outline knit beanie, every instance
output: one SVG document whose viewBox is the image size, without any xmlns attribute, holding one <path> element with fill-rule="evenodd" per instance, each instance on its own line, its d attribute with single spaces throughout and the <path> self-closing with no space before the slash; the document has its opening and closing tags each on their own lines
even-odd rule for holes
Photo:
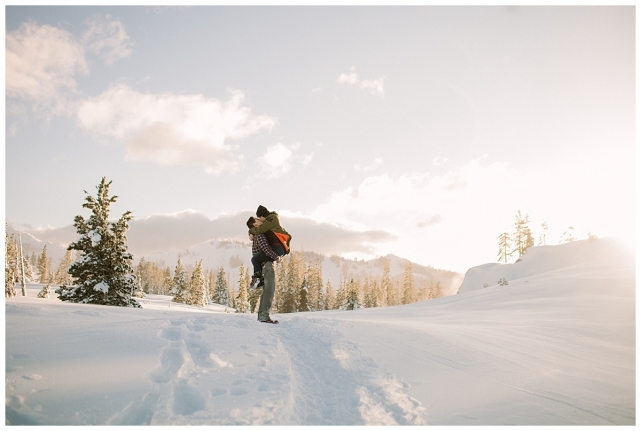
<svg viewBox="0 0 641 431">
<path fill-rule="evenodd" d="M 257 210 L 255 214 L 259 217 L 266 217 L 269 215 L 269 211 L 264 206 L 260 205 Z"/>
</svg>

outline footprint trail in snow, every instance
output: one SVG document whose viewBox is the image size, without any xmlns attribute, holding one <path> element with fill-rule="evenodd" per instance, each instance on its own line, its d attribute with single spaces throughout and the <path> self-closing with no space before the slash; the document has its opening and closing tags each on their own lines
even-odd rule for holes
<svg viewBox="0 0 641 431">
<path fill-rule="evenodd" d="M 157 334 L 166 344 L 155 367 L 147 375 L 151 390 L 112 417 L 109 423 L 113 425 L 177 425 L 181 424 L 240 425 L 368 425 L 423 424 L 424 407 L 406 393 L 407 386 L 394 377 L 381 371 L 371 359 L 362 357 L 356 345 L 345 341 L 332 326 L 337 322 L 293 317 L 278 327 L 261 325 L 250 316 L 231 316 L 225 320 L 203 317 L 168 319 Z"/>
</svg>

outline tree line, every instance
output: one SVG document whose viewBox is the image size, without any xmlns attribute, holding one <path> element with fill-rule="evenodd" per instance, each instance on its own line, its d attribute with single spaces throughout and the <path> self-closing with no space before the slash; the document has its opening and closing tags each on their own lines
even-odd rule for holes
<svg viewBox="0 0 641 431">
<path fill-rule="evenodd" d="M 15 284 L 29 283 L 56 284 L 60 285 L 65 284 L 71 284 L 72 278 L 67 271 L 69 267 L 75 260 L 70 249 L 68 250 L 57 267 L 54 267 L 52 258 L 47 255 L 47 247 L 45 244 L 39 257 L 33 252 L 28 256 L 23 255 L 21 260 L 19 240 L 16 234 L 9 234 L 5 231 L 5 293 L 7 297 L 12 297 L 16 295 L 15 288 Z"/>
<path fill-rule="evenodd" d="M 411 262 L 407 261 L 402 279 L 393 280 L 390 275 L 389 261 L 385 263 L 382 277 L 368 276 L 343 280 L 335 288 L 330 281 L 323 282 L 322 265 L 323 255 L 293 250 L 290 255 L 284 257 L 276 267 L 276 293 L 273 307 L 274 311 L 281 313 L 343 309 L 371 308 L 406 304 L 443 296 L 441 282 L 433 280 L 417 285 L 413 275 Z M 143 257 L 132 269 L 137 283 L 133 297 L 143 298 L 148 294 L 168 295 L 173 297 L 172 301 L 190 305 L 203 306 L 210 303 L 223 305 L 245 312 L 255 312 L 260 299 L 261 290 L 249 290 L 250 268 L 241 263 L 239 269 L 239 282 L 231 284 L 229 271 L 222 265 L 216 270 L 203 270 L 202 261 L 198 261 L 193 269 L 186 268 L 180 256 L 173 270 L 163 262 L 150 262 Z M 55 271 L 52 258 L 47 255 L 46 244 L 41 254 L 24 257 L 26 283 L 39 283 L 53 285 L 73 285 L 73 279 L 67 271 L 74 261 L 81 257 L 79 252 L 74 260 L 72 251 L 68 250 Z M 6 235 L 7 293 L 12 289 L 14 293 L 6 296 L 15 296 L 14 285 L 21 282 L 21 273 L 18 266 L 19 256 L 15 234 Z"/>
<path fill-rule="evenodd" d="M 73 302 L 138 307 L 139 303 L 133 298 L 143 298 L 148 294 L 171 295 L 174 302 L 202 306 L 212 303 L 230 307 L 241 313 L 255 312 L 260 299 L 261 290 L 250 290 L 250 269 L 241 263 L 239 269 L 239 281 L 232 286 L 228 273 L 222 265 L 215 271 L 204 271 L 201 259 L 192 270 L 186 268 L 180 257 L 173 271 L 163 263 L 154 263 L 141 258 L 137 265 L 133 265 L 133 257 L 127 250 L 125 234 L 133 215 L 128 211 L 115 222 L 109 222 L 109 206 L 117 200 L 118 196 L 109 196 L 110 183 L 103 176 L 95 197 L 86 192 L 84 207 L 92 210 L 89 219 L 77 215 L 73 221 L 80 238 L 70 245 L 56 270 L 45 246 L 40 256 L 20 257 L 16 236 L 6 233 L 5 276 L 6 297 L 16 296 L 15 285 L 21 281 L 47 284 L 42 293 L 48 295 L 51 283 L 61 286 L 55 291 L 61 300 Z M 323 281 L 322 264 L 325 256 L 309 253 L 293 251 L 275 267 L 276 287 L 273 312 L 284 313 L 341 309 L 348 310 L 399 305 L 440 297 L 443 293 L 441 283 L 434 280 L 417 285 L 413 275 L 411 262 L 407 261 L 402 280 L 391 280 L 389 262 L 385 263 L 382 277 L 363 276 L 340 281 L 338 287 Z"/>
<path fill-rule="evenodd" d="M 390 275 L 389 261 L 385 263 L 382 277 L 366 276 L 362 278 L 342 280 L 336 288 L 329 281 L 323 282 L 322 265 L 325 256 L 294 250 L 275 266 L 276 290 L 272 311 L 279 313 L 344 309 L 348 310 L 399 305 L 440 297 L 443 293 L 441 283 L 434 280 L 417 285 L 413 275 L 411 262 L 407 261 L 402 280 L 393 280 Z M 249 290 L 251 276 L 249 267 L 241 263 L 238 269 L 238 283 L 231 284 L 229 271 L 222 264 L 217 270 L 203 271 L 201 259 L 191 271 L 183 264 L 180 256 L 172 275 L 171 269 L 163 263 L 148 262 L 143 257 L 135 269 L 138 285 L 136 296 L 141 297 L 149 293 L 172 296 L 174 302 L 202 306 L 212 303 L 230 307 L 242 313 L 255 313 L 259 303 L 261 290 Z"/>
</svg>

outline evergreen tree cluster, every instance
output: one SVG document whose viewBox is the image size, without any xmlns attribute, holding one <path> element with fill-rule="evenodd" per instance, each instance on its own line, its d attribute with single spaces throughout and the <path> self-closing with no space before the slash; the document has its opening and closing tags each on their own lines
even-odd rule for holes
<svg viewBox="0 0 641 431">
<path fill-rule="evenodd" d="M 140 290 L 147 295 L 149 293 L 163 295 L 170 295 L 171 291 L 171 284 L 172 280 L 170 268 L 162 262 L 160 263 L 151 262 L 142 257 L 135 269 L 135 274 L 140 285 Z"/>
<path fill-rule="evenodd" d="M 172 301 L 202 307 L 208 304 L 208 289 L 202 267 L 202 260 L 197 262 L 196 266 L 190 274 L 185 268 L 180 257 L 179 257 L 171 284 L 171 291 L 174 297 Z"/>
<path fill-rule="evenodd" d="M 193 270 L 189 271 L 184 265 L 180 256 L 175 268 L 173 277 L 170 278 L 168 269 L 161 270 L 158 266 L 159 271 L 166 275 L 167 284 L 166 293 L 154 292 L 153 293 L 172 295 L 175 302 L 203 307 L 211 302 L 212 303 L 230 307 L 234 307 L 235 301 L 230 300 L 229 279 L 222 265 L 217 271 L 204 271 L 202 265 L 202 260 L 198 261 Z M 245 296 L 248 296 L 248 290 L 249 282 L 247 278 L 245 289 Z M 241 271 L 245 270 L 241 264 Z"/>
<path fill-rule="evenodd" d="M 8 234 L 6 225 L 5 238 L 5 297 L 15 297 L 17 293 L 15 289 L 16 284 L 29 283 L 34 283 L 34 277 L 31 262 L 26 256 L 22 255 L 22 260 L 19 241 L 15 234 Z"/>
<path fill-rule="evenodd" d="M 512 233 L 504 232 L 499 235 L 499 247 L 498 260 L 507 263 L 508 259 L 516 255 L 520 259 L 530 247 L 534 246 L 534 239 L 529 224 L 530 222 L 528 213 L 524 217 L 518 209 L 513 226 L 514 230 Z M 547 225 L 544 221 L 543 225 L 544 231 L 541 238 L 544 244 L 547 230 Z"/>
<path fill-rule="evenodd" d="M 305 252 L 293 251 L 276 266 L 276 290 L 273 308 L 273 312 L 284 313 L 329 310 L 350 310 L 398 305 L 436 298 L 443 295 L 441 283 L 432 279 L 429 284 L 425 282 L 420 286 L 416 285 L 411 264 L 408 260 L 402 279 L 391 280 L 389 262 L 386 262 L 380 280 L 368 275 L 359 278 L 342 279 L 336 290 L 329 281 L 323 284 L 322 267 L 323 256 L 313 254 L 309 261 L 305 261 Z"/>
</svg>

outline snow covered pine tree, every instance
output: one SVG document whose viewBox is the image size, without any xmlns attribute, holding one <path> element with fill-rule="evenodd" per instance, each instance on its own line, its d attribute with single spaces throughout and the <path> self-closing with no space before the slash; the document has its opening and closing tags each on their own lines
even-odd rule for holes
<svg viewBox="0 0 641 431">
<path fill-rule="evenodd" d="M 111 181 L 107 182 L 104 176 L 97 188 L 97 199 L 87 194 L 83 207 L 91 210 L 92 214 L 87 221 L 81 216 L 75 216 L 74 225 L 81 236 L 79 240 L 69 245 L 68 250 L 76 250 L 82 252 L 82 257 L 71 265 L 68 272 L 76 280 L 76 286 L 62 286 L 56 292 L 62 301 L 118 306 L 141 307 L 133 297 L 136 288 L 136 279 L 131 262 L 133 258 L 127 250 L 125 233 L 129 227 L 128 223 L 133 217 L 129 210 L 116 222 L 109 222 L 109 206 L 117 200 L 117 196 L 108 197 Z"/>
</svg>

